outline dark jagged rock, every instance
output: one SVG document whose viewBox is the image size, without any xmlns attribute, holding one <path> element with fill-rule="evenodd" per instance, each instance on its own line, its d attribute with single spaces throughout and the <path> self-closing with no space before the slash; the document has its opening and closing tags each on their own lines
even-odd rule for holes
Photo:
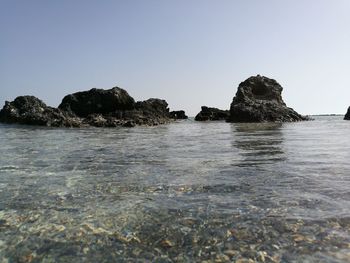
<svg viewBox="0 0 350 263">
<path fill-rule="evenodd" d="M 143 114 L 148 115 L 155 115 L 159 117 L 169 117 L 169 114 L 168 103 L 164 100 L 152 98 L 145 101 L 140 101 L 135 104 L 135 109 L 143 112 Z"/>
<path fill-rule="evenodd" d="M 49 126 L 60 127 L 62 126 L 67 127 L 77 127 L 81 126 L 81 120 L 73 116 L 68 113 L 55 108 L 49 107 L 43 102 L 37 98 L 33 96 L 19 96 L 12 102 L 6 101 L 4 106 L 0 113 L 0 122 L 9 123 L 15 123 L 33 125 Z"/>
<path fill-rule="evenodd" d="M 115 127 L 119 126 L 128 127 L 133 127 L 137 125 L 146 125 L 151 126 L 168 123 L 170 121 L 169 114 L 168 104 L 165 100 L 157 99 L 152 98 L 145 101 L 141 101 L 134 103 L 132 110 L 118 110 L 104 114 L 98 113 L 89 114 L 86 118 L 82 118 L 85 125 L 99 127 Z"/>
<path fill-rule="evenodd" d="M 188 119 L 188 117 L 185 113 L 185 111 L 181 110 L 179 111 L 171 111 L 170 114 L 170 118 L 177 120 L 186 119 Z"/>
<path fill-rule="evenodd" d="M 133 110 L 135 102 L 133 98 L 124 90 L 115 86 L 114 88 L 108 90 L 98 89 L 93 89 L 86 91 L 79 92 L 65 96 L 62 101 L 58 108 L 65 111 L 70 111 L 80 117 L 86 117 L 90 114 L 100 113 L 101 114 L 105 114 L 119 110 Z"/>
<path fill-rule="evenodd" d="M 143 125 L 141 124 L 151 125 L 155 125 L 167 123 L 170 121 L 168 103 L 164 100 L 152 98 L 145 101 L 140 101 L 135 104 L 135 111 L 130 113 L 134 114 L 134 117 L 136 124 Z"/>
<path fill-rule="evenodd" d="M 64 127 L 84 127 L 88 126 L 101 127 L 115 127 L 119 126 L 128 127 L 133 127 L 137 125 L 155 125 L 167 123 L 171 120 L 167 102 L 160 99 L 149 99 L 145 101 L 135 102 L 133 98 L 124 90 L 119 88 L 113 88 L 109 90 L 94 89 L 87 91 L 79 92 L 65 96 L 58 108 L 53 108 L 48 106 L 43 102 L 37 98 L 32 96 L 22 96 L 18 97 L 12 102 L 6 102 L 4 107 L 0 112 L 0 122 L 47 126 Z"/>
<path fill-rule="evenodd" d="M 204 106 L 202 106 L 201 109 L 201 111 L 196 115 L 195 120 L 198 121 L 208 121 L 223 120 L 227 120 L 229 116 L 229 111 L 227 110 L 221 110 L 216 108 L 212 108 Z"/>
<path fill-rule="evenodd" d="M 346 114 L 345 113 L 344 120 L 350 120 L 350 107 L 349 107 Z"/>
<path fill-rule="evenodd" d="M 238 90 L 231 104 L 229 122 L 290 122 L 308 120 L 310 119 L 299 114 L 291 108 L 287 107 L 283 100 L 281 95 L 283 88 L 277 81 L 263 76 L 258 75 L 254 77 L 250 77 L 239 85 Z"/>
</svg>

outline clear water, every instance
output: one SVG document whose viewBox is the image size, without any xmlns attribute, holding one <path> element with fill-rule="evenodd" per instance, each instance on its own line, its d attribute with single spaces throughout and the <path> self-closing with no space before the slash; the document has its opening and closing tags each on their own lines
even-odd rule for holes
<svg viewBox="0 0 350 263">
<path fill-rule="evenodd" d="M 189 120 L 156 127 L 119 128 L 57 129 L 4 125 L 0 125 L 0 262 L 202 262 L 256 262 L 350 262 L 350 122 L 343 121 L 341 117 L 317 117 L 315 121 L 283 124 L 230 124 L 223 122 L 200 123 Z"/>
</svg>

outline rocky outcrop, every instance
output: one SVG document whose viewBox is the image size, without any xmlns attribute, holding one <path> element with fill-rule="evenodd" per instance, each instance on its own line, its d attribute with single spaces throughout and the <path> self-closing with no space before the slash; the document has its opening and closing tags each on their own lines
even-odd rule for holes
<svg viewBox="0 0 350 263">
<path fill-rule="evenodd" d="M 79 127 L 82 125 L 82 121 L 74 116 L 68 113 L 55 108 L 49 107 L 43 102 L 37 98 L 33 96 L 19 96 L 12 102 L 6 101 L 4 106 L 0 113 L 0 122 L 9 123 L 13 123 L 33 125 L 49 126 L 60 127 L 62 126 L 67 127 Z"/>
<path fill-rule="evenodd" d="M 308 120 L 310 119 L 299 114 L 291 108 L 287 107 L 282 98 L 282 87 L 276 80 L 258 75 L 257 76 L 249 78 L 240 84 L 237 92 L 231 104 L 230 111 L 230 115 L 228 119 L 229 122 L 290 122 Z"/>
<path fill-rule="evenodd" d="M 65 111 L 71 112 L 75 114 L 80 117 L 86 117 L 90 114 L 106 114 L 117 111 L 130 110 L 134 109 L 135 103 L 134 99 L 124 90 L 115 86 L 114 88 L 108 90 L 98 89 L 95 88 L 88 91 L 79 92 L 65 96 L 62 101 L 58 108 Z"/>
<path fill-rule="evenodd" d="M 171 121 L 170 114 L 166 100 L 152 98 L 145 101 L 135 102 L 133 98 L 123 89 L 116 87 L 108 90 L 96 89 L 92 89 L 88 91 L 79 92 L 65 96 L 58 108 L 49 107 L 44 102 L 33 96 L 22 96 L 18 97 L 12 102 L 5 102 L 5 105 L 0 112 L 0 122 L 59 127 L 84 127 L 88 126 L 103 127 L 116 127 L 118 126 L 131 127 L 138 125 L 155 125 L 167 123 Z"/>
<path fill-rule="evenodd" d="M 345 113 L 344 120 L 350 120 L 350 107 L 349 107 L 346 114 Z"/>
<path fill-rule="evenodd" d="M 177 120 L 188 119 L 188 117 L 185 113 L 185 111 L 181 110 L 179 111 L 171 111 L 170 114 L 170 118 Z"/>
<path fill-rule="evenodd" d="M 204 106 L 202 106 L 201 109 L 201 111 L 196 115 L 195 120 L 198 121 L 210 121 L 223 120 L 227 120 L 229 117 L 229 111 L 227 110 L 221 110 L 216 108 L 212 108 Z"/>
<path fill-rule="evenodd" d="M 146 124 L 147 125 L 155 125 L 167 123 L 170 121 L 168 103 L 164 100 L 152 98 L 145 101 L 140 101 L 135 104 L 135 109 L 131 114 L 136 121 L 137 124 L 142 125 Z"/>
</svg>

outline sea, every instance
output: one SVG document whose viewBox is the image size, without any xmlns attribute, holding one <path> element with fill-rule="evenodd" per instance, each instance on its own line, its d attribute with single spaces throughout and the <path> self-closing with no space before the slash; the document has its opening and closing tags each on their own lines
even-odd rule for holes
<svg viewBox="0 0 350 263">
<path fill-rule="evenodd" d="M 314 121 L 287 123 L 238 124 L 222 122 L 196 122 L 191 119 L 153 127 L 115 128 L 50 128 L 0 124 L 0 262 L 249 262 L 350 262 L 350 122 L 342 120 L 343 116 L 316 116 Z"/>
</svg>

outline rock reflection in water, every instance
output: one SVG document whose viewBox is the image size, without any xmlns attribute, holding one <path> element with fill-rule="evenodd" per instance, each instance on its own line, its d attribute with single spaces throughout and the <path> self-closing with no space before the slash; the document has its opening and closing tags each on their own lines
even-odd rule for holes
<svg viewBox="0 0 350 263">
<path fill-rule="evenodd" d="M 234 137 L 232 142 L 232 146 L 238 149 L 238 153 L 242 156 L 242 160 L 236 165 L 241 166 L 255 166 L 261 164 L 273 164 L 277 162 L 281 162 L 286 160 L 286 156 L 283 150 L 283 132 L 281 123 L 244 123 L 240 124 L 232 124 L 231 126 Z"/>
</svg>

